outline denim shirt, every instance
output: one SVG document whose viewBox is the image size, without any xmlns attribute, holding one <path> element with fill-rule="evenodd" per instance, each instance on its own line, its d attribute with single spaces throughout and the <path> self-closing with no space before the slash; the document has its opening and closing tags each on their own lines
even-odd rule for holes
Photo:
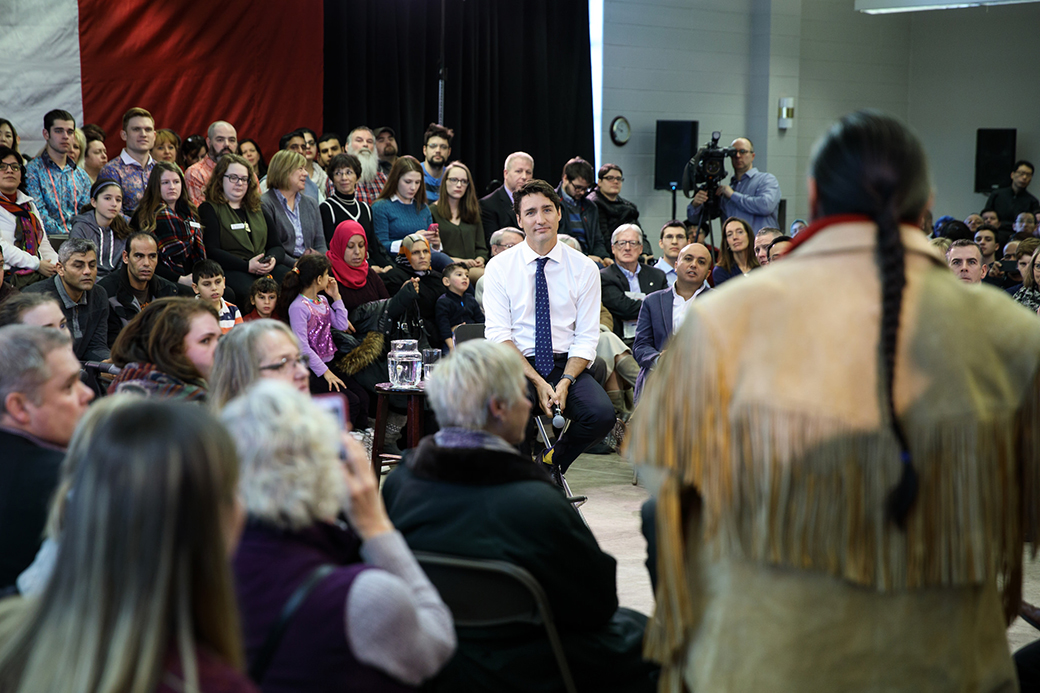
<svg viewBox="0 0 1040 693">
<path fill-rule="evenodd" d="M 738 182 L 733 176 L 730 181 L 730 185 L 734 191 L 732 197 L 728 199 L 721 195 L 720 206 L 722 219 L 734 216 L 747 221 L 751 226 L 754 234 L 763 227 L 778 227 L 777 214 L 781 193 L 778 181 L 772 174 L 761 172 L 752 166 Z M 692 201 L 688 207 L 688 221 L 699 224 L 701 208 L 694 208 Z"/>
</svg>

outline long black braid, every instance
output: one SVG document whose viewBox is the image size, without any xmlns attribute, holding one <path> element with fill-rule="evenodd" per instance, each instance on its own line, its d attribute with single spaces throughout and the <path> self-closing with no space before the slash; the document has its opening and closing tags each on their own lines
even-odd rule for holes
<svg viewBox="0 0 1040 693">
<path fill-rule="evenodd" d="M 899 482 L 888 494 L 886 505 L 887 516 L 901 529 L 905 530 L 908 516 L 917 497 L 919 484 L 906 433 L 896 414 L 894 398 L 894 380 L 903 295 L 906 284 L 905 253 L 899 230 L 900 221 L 915 224 L 929 200 L 930 184 L 923 149 L 915 136 L 903 125 L 894 119 L 876 112 L 862 111 L 845 116 L 818 145 L 812 168 L 817 188 L 817 216 L 840 214 L 866 214 L 877 224 L 877 257 L 881 286 L 880 369 L 884 384 L 884 404 L 891 429 L 899 444 L 902 472 Z"/>
</svg>

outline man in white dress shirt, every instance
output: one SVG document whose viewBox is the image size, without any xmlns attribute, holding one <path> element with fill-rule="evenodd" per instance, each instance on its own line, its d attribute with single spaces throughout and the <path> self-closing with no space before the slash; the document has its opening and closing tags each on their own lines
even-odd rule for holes
<svg viewBox="0 0 1040 693">
<path fill-rule="evenodd" d="M 532 400 L 549 416 L 557 405 L 572 424 L 542 460 L 564 471 L 587 448 L 607 435 L 615 423 L 614 409 L 607 394 L 586 369 L 597 353 L 601 292 L 598 268 L 587 256 L 556 240 L 561 216 L 561 199 L 551 185 L 541 180 L 530 180 L 512 194 L 518 224 L 526 235 L 525 241 L 493 257 L 486 269 L 484 287 L 485 336 L 488 340 L 513 345 L 526 359 L 525 371 Z"/>
</svg>

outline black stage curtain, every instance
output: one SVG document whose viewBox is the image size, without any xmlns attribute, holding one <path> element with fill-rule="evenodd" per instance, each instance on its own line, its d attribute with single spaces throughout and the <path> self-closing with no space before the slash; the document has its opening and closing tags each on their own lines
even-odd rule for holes
<svg viewBox="0 0 1040 693">
<path fill-rule="evenodd" d="M 588 3 L 583 1 L 535 0 L 444 0 L 446 75 L 444 125 L 454 130 L 451 159 L 465 162 L 473 173 L 480 196 L 491 179 L 501 179 L 504 159 L 512 151 L 523 150 L 535 157 L 535 176 L 557 185 L 564 163 L 577 154 L 593 162 L 594 153 Z M 325 0 L 324 130 L 345 135 L 357 125 L 394 128 L 401 152 L 422 160 L 422 136 L 428 124 L 437 120 L 442 0 Z"/>
</svg>

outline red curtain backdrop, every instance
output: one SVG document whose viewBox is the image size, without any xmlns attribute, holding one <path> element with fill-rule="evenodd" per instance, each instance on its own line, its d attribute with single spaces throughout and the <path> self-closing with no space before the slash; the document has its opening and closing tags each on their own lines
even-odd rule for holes
<svg viewBox="0 0 1040 693">
<path fill-rule="evenodd" d="M 192 134 L 205 135 L 207 126 L 215 120 L 226 120 L 236 127 L 239 139 L 256 138 L 269 162 L 280 136 L 304 125 L 321 134 L 323 125 L 323 0 L 298 0 L 292 3 L 258 3 L 240 0 L 78 0 L 84 123 L 96 123 L 106 130 L 109 158 L 118 156 L 123 144 L 120 136 L 122 113 L 137 105 L 152 112 L 158 128 L 171 128 L 183 139 Z"/>
</svg>

